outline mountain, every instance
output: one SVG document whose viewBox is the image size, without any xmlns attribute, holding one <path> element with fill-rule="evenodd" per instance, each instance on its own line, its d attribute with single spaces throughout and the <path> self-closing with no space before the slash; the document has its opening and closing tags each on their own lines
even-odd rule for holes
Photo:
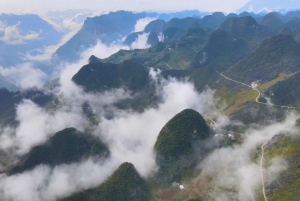
<svg viewBox="0 0 300 201">
<path fill-rule="evenodd" d="M 148 70 L 141 65 L 130 61 L 124 61 L 123 63 L 117 64 L 97 62 L 90 63 L 81 68 L 78 73 L 74 75 L 72 79 L 76 84 L 84 87 L 86 91 L 102 91 L 116 88 L 125 87 L 130 90 L 134 92 L 141 91 L 150 81 Z"/>
<path fill-rule="evenodd" d="M 62 200 L 63 201 L 107 201 L 155 201 L 156 199 L 152 192 L 151 186 L 141 177 L 135 168 L 131 163 L 122 163 L 119 167 L 105 182 L 98 186 L 92 189 L 85 190 L 79 193 L 70 196 Z"/>
<path fill-rule="evenodd" d="M 291 10 L 300 9 L 300 3 L 299 1 L 289 0 L 250 0 L 248 3 L 236 11 L 239 13 L 244 11 L 248 11 L 258 13 L 265 10 L 266 11 L 274 11 L 287 10 Z"/>
<path fill-rule="evenodd" d="M 295 41 L 292 36 L 288 35 L 281 35 L 281 34 L 269 38 L 263 41 L 256 50 L 244 59 L 239 62 L 230 68 L 225 74 L 230 75 L 232 79 L 236 79 L 245 83 L 249 83 L 256 80 L 260 80 L 264 82 L 270 81 L 278 77 L 282 73 L 293 73 L 299 71 L 300 59 L 298 55 L 300 54 L 300 44 Z"/>
<path fill-rule="evenodd" d="M 22 97 L 25 99 L 31 100 L 33 102 L 38 105 L 42 107 L 45 107 L 48 103 L 52 102 L 52 101 L 54 98 L 53 94 L 39 90 L 38 88 L 34 87 L 35 88 L 30 88 L 22 91 Z"/>
<path fill-rule="evenodd" d="M 142 112 L 146 108 L 152 105 L 156 102 L 158 98 L 155 92 L 155 88 L 154 83 L 151 82 L 149 74 L 149 70 L 140 64 L 130 61 L 125 60 L 125 61 L 119 64 L 105 63 L 100 62 L 96 57 L 94 62 L 92 62 L 85 66 L 80 69 L 78 73 L 74 75 L 72 79 L 76 84 L 83 87 L 86 91 L 91 92 L 101 92 L 105 91 L 119 88 L 123 88 L 130 91 L 132 96 L 122 100 L 118 101 L 115 105 L 120 109 L 131 109 Z"/>
<path fill-rule="evenodd" d="M 132 51 L 125 50 L 121 50 L 115 54 L 106 59 L 102 60 L 103 62 L 120 63 L 125 60 L 130 60 L 134 62 L 139 63 L 147 67 L 153 67 L 163 69 L 184 69 L 188 67 L 189 63 L 193 58 L 195 54 L 203 48 L 205 43 L 208 36 L 206 32 L 200 27 L 196 23 L 191 26 L 184 34 L 177 40 L 166 43 L 160 42 L 150 48 L 142 50 L 130 50 Z M 179 29 L 173 28 L 177 30 Z M 175 34 L 176 38 L 178 38 Z"/>
<path fill-rule="evenodd" d="M 300 18 L 298 17 L 293 17 L 292 19 L 285 23 L 285 26 L 294 32 L 300 32 Z"/>
<path fill-rule="evenodd" d="M 178 18 L 195 17 L 200 18 L 206 15 L 210 14 L 210 12 L 201 12 L 198 10 L 186 10 L 182 11 L 173 13 L 162 13 L 158 14 L 158 18 L 163 20 L 168 21 L 173 18 Z"/>
<path fill-rule="evenodd" d="M 223 30 L 234 36 L 234 37 L 242 39 L 248 42 L 248 44 L 253 46 L 255 47 L 264 39 L 276 34 L 274 32 L 271 28 L 258 24 L 256 20 L 253 17 L 249 16 L 245 16 L 247 17 L 233 18 L 229 18 L 224 21 L 220 26 L 219 29 Z"/>
<path fill-rule="evenodd" d="M 246 57 L 248 52 L 249 52 L 249 48 L 246 42 L 238 38 L 232 36 L 226 32 L 219 29 L 214 31 L 210 34 L 208 39 L 203 49 L 197 53 L 193 59 L 190 63 L 190 68 L 202 68 L 206 66 L 210 66 L 216 70 L 221 71 L 229 67 L 237 62 L 243 58 Z"/>
<path fill-rule="evenodd" d="M 167 42 L 175 41 L 179 40 L 181 36 L 182 37 L 184 35 L 185 31 L 182 29 L 178 27 L 171 27 L 167 28 L 167 29 L 163 31 L 164 42 L 169 43 Z"/>
<path fill-rule="evenodd" d="M 106 145 L 97 139 L 89 135 L 82 133 L 74 128 L 68 128 L 56 133 L 44 144 L 35 147 L 31 149 L 29 153 L 25 156 L 23 160 L 9 171 L 9 174 L 16 174 L 33 169 L 35 167 L 42 164 L 53 166 L 63 164 L 68 164 L 80 161 L 90 156 L 105 157 L 109 157 L 109 151 Z"/>
<path fill-rule="evenodd" d="M 290 29 L 286 27 L 285 27 L 281 29 L 279 33 L 280 34 L 285 34 L 293 36 L 294 34 L 294 32 Z"/>
<path fill-rule="evenodd" d="M 167 23 L 163 20 L 162 19 L 158 19 L 153 21 L 152 21 L 148 24 L 146 26 L 144 30 L 145 33 L 155 32 L 155 33 L 159 34 L 163 32 L 166 28 L 167 27 Z"/>
<path fill-rule="evenodd" d="M 31 14 L 22 15 L 6 14 L 0 14 L 0 26 L 1 24 L 0 33 L 0 65 L 4 67 L 13 66 L 21 63 L 27 60 L 26 53 L 34 56 L 40 53 L 39 51 L 43 49 L 46 46 L 54 45 L 58 44 L 62 37 L 63 33 L 57 31 L 54 27 L 44 20 L 37 15 Z"/>
<path fill-rule="evenodd" d="M 10 91 L 17 91 L 18 89 L 18 87 L 12 83 L 9 79 L 0 74 L 0 88 L 5 88 L 9 90 Z"/>
<path fill-rule="evenodd" d="M 0 111 L 1 109 L 0 118 L 0 122 L 3 126 L 4 123 L 4 125 L 12 123 L 13 125 L 15 122 L 15 114 L 16 116 L 15 108 L 15 104 L 19 103 L 22 99 L 22 95 L 18 92 L 11 92 L 9 91 L 5 88 L 1 88 L 0 91 Z"/>
<path fill-rule="evenodd" d="M 300 17 L 300 10 L 292 10 L 294 11 L 290 11 L 285 14 L 285 18 L 288 19 L 285 21 L 287 21 L 295 17 Z"/>
<path fill-rule="evenodd" d="M 58 49 L 55 54 L 54 54 L 57 60 L 62 60 L 71 61 L 78 60 L 79 56 L 79 53 L 83 51 L 92 46 L 96 45 L 97 41 L 100 41 L 105 44 L 109 44 L 122 38 L 123 37 L 127 36 L 134 31 L 134 27 L 138 20 L 147 17 L 156 17 L 157 14 L 153 13 L 136 13 L 125 11 L 119 11 L 115 12 L 111 12 L 108 14 L 86 19 L 83 26 L 78 33 L 73 36 L 69 41 Z"/>
<path fill-rule="evenodd" d="M 204 143 L 201 143 L 209 137 L 209 128 L 206 123 L 202 116 L 197 112 L 190 109 L 186 109 L 175 116 L 163 127 L 159 134 L 156 142 L 154 148 L 156 155 L 156 162 L 159 167 L 157 178 L 158 181 L 169 185 L 173 182 L 179 182 L 185 179 L 189 175 L 191 174 L 196 165 L 199 161 L 205 154 L 206 150 Z"/>
<path fill-rule="evenodd" d="M 260 22 L 260 24 L 271 27 L 273 31 L 277 34 L 285 25 L 284 24 L 276 15 L 276 13 L 268 13 L 268 14 L 264 16 Z"/>
<path fill-rule="evenodd" d="M 148 37 L 146 44 L 151 45 L 149 46 L 153 46 L 157 44 L 158 42 L 159 44 L 159 39 L 156 33 L 155 32 L 151 32 Z"/>
<path fill-rule="evenodd" d="M 172 19 L 166 23 L 166 27 L 165 31 L 167 28 L 176 27 L 180 29 L 185 30 L 186 30 L 190 28 L 193 24 L 197 22 L 200 23 L 201 23 L 201 19 L 192 17 L 187 17 L 182 19 L 174 18 Z"/>
<path fill-rule="evenodd" d="M 36 104 L 40 106 L 45 106 L 50 102 L 52 102 L 53 98 L 53 96 L 46 93 L 35 88 L 28 89 L 24 91 L 9 91 L 5 88 L 1 88 L 0 91 L 0 124 L 3 125 L 16 125 L 19 123 L 15 120 L 16 114 L 16 105 L 20 103 L 21 103 L 21 101 L 26 99 L 30 100 Z"/>
<path fill-rule="evenodd" d="M 279 173 L 277 178 L 273 180 L 268 178 L 265 182 L 265 187 L 266 195 L 268 196 L 268 200 L 283 200 L 281 201 L 289 200 L 293 201 L 299 199 L 300 194 L 298 190 L 300 186 L 300 183 L 298 179 L 300 175 L 299 173 L 300 159 L 299 161 L 300 145 L 300 138 L 297 136 L 281 135 L 283 134 L 274 136 L 266 145 L 265 148 L 265 158 L 272 160 L 276 158 L 283 158 L 285 162 L 284 169 Z M 299 119 L 298 121 L 298 129 L 299 127 Z"/>
<path fill-rule="evenodd" d="M 280 81 L 275 84 L 268 89 L 265 93 L 270 97 L 272 102 L 277 105 L 290 105 L 294 106 L 299 105 L 300 101 L 300 91 L 298 87 L 300 83 L 300 74 L 296 72 L 296 74 L 282 81 Z"/>
<path fill-rule="evenodd" d="M 204 27 L 206 27 L 212 30 L 213 30 L 219 27 L 222 22 L 223 24 L 223 22 L 226 18 L 226 17 L 223 13 L 217 12 L 216 12 L 211 15 L 207 15 L 203 17 L 201 21 L 201 25 Z"/>
<path fill-rule="evenodd" d="M 134 32 L 132 33 L 126 37 L 125 42 L 124 40 L 123 45 L 129 46 L 129 48 L 132 44 L 134 42 L 138 39 L 139 35 L 143 34 L 143 32 Z"/>
</svg>

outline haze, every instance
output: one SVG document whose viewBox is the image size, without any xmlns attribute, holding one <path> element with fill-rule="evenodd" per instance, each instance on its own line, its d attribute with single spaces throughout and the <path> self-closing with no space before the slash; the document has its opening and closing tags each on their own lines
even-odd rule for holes
<svg viewBox="0 0 300 201">
<path fill-rule="evenodd" d="M 245 5 L 250 0 L 215 0 L 211 1 L 203 0 L 189 0 L 183 1 L 163 0 L 165 1 L 157 0 L 152 0 L 151 2 L 146 0 L 127 0 L 125 4 L 123 0 L 113 0 L 109 1 L 101 0 L 71 0 L 65 1 L 55 0 L 51 1 L 43 0 L 0 0 L 0 12 L 23 12 L 42 11 L 55 10 L 78 9 L 88 9 L 107 10 L 112 11 L 117 10 L 146 11 L 176 11 L 190 9 L 194 10 L 195 9 L 203 11 L 216 11 L 231 12 L 236 10 Z"/>
</svg>

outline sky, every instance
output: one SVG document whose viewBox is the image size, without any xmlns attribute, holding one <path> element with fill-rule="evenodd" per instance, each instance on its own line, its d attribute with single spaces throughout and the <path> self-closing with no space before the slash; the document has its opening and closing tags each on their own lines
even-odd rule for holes
<svg viewBox="0 0 300 201">
<path fill-rule="evenodd" d="M 78 9 L 95 9 L 112 11 L 117 10 L 146 11 L 169 11 L 192 10 L 196 9 L 202 11 L 218 11 L 229 12 L 234 11 L 240 8 L 250 1 L 248 0 L 184 0 L 186 1 L 178 0 L 138 0 L 95 0 L 50 0 L 0 0 L 0 12 L 30 12 L 39 10 L 40 11 L 55 10 Z"/>
</svg>

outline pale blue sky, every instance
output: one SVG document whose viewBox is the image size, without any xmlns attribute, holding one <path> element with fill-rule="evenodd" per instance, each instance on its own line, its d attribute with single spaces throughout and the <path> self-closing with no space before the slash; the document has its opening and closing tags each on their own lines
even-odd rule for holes
<svg viewBox="0 0 300 201">
<path fill-rule="evenodd" d="M 149 11 L 149 10 L 166 11 L 182 10 L 191 9 L 197 9 L 203 11 L 220 11 L 229 12 L 234 11 L 246 4 L 250 0 L 0 0 L 0 12 L 30 12 L 40 10 L 55 10 L 78 9 L 85 9 L 83 8 L 92 9 L 107 10 L 107 11 L 124 9 L 125 10 L 140 11 L 144 10 Z"/>
</svg>

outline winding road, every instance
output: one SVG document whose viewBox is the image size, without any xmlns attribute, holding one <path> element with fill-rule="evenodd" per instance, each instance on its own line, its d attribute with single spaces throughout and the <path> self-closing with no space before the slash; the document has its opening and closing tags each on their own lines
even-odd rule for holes
<svg viewBox="0 0 300 201">
<path fill-rule="evenodd" d="M 255 98 L 255 102 L 259 103 L 260 104 L 270 106 L 270 105 L 276 107 L 284 108 L 289 109 L 298 109 L 296 110 L 300 109 L 300 108 L 298 108 L 290 106 L 284 106 L 273 104 L 260 102 L 259 99 L 261 95 L 261 92 L 256 88 L 252 87 L 252 86 L 245 83 L 240 82 L 232 79 L 226 76 L 222 73 L 215 70 L 216 72 L 224 78 L 233 82 L 236 82 L 237 83 L 245 86 L 252 89 L 253 90 L 258 92 L 258 95 L 256 99 Z"/>
<path fill-rule="evenodd" d="M 265 103 L 259 101 L 260 95 L 261 97 L 261 92 L 256 88 L 249 85 L 245 83 L 240 82 L 232 79 L 224 75 L 223 73 L 216 71 L 216 72 L 224 78 L 231 81 L 245 86 L 252 89 L 252 90 L 257 91 L 258 95 L 254 102 L 256 102 L 260 104 L 265 105 L 277 107 L 289 109 L 294 109 L 299 110 L 300 108 L 298 108 L 290 106 L 285 106 L 273 104 Z M 266 195 L 265 188 L 264 171 L 264 151 L 266 144 L 270 141 L 268 140 L 262 144 L 261 149 L 260 169 L 261 175 L 262 190 L 263 196 L 265 201 L 268 201 L 268 199 Z"/>
<path fill-rule="evenodd" d="M 173 69 L 170 65 L 165 62 L 162 62 L 171 69 Z"/>
<path fill-rule="evenodd" d="M 262 190 L 263 196 L 265 201 L 268 201 L 265 191 L 265 187 L 264 174 L 263 166 L 264 156 L 264 150 L 265 146 L 268 142 L 270 140 L 266 141 L 266 142 L 262 144 L 261 149 L 262 150 L 260 164 L 261 179 L 262 185 Z"/>
</svg>

